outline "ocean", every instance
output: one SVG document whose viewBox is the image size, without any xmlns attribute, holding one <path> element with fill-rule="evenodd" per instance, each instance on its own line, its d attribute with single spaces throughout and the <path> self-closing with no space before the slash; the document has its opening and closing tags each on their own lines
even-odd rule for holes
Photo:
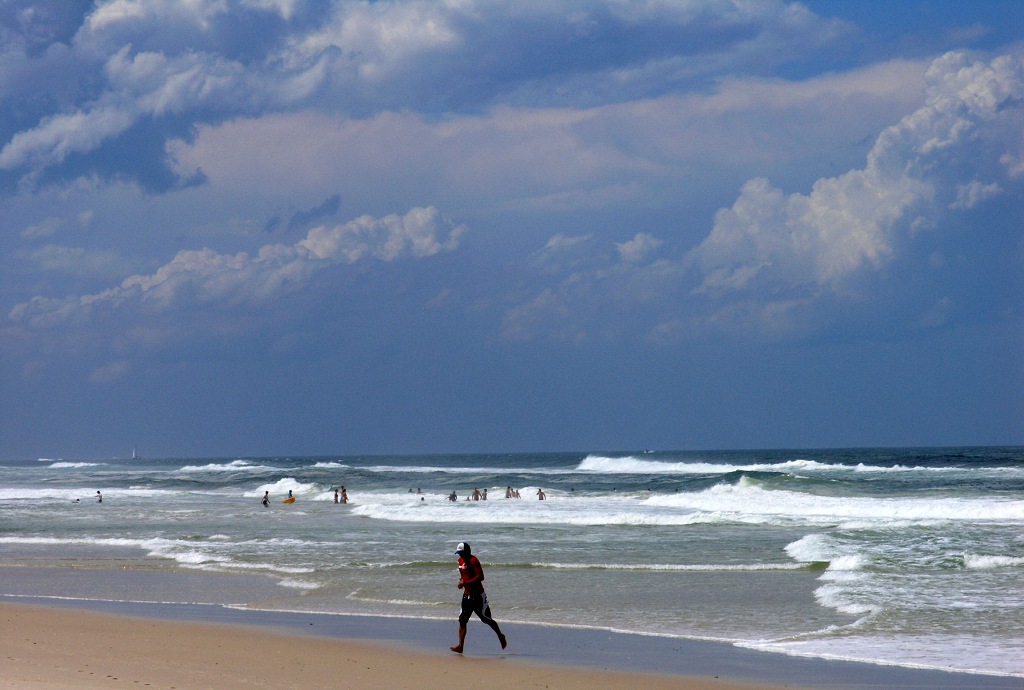
<svg viewBox="0 0 1024 690">
<path fill-rule="evenodd" d="M 188 459 L 44 459 L 0 464 L 0 551 L 4 571 L 18 576 L 0 578 L 0 596 L 13 597 L 204 604 L 267 610 L 454 620 L 459 612 L 455 544 L 468 540 L 485 567 L 487 593 L 496 620 L 719 641 L 785 654 L 1024 677 L 1024 448 L 976 448 L 649 452 Z M 132 586 L 124 573 L 147 572 L 149 587 Z M 334 488 L 344 484 L 350 503 L 334 504 Z M 487 500 L 465 500 L 476 489 L 487 492 Z M 505 498 L 507 488 L 518 489 L 521 498 Z M 297 501 L 281 503 L 291 490 Z"/>
</svg>

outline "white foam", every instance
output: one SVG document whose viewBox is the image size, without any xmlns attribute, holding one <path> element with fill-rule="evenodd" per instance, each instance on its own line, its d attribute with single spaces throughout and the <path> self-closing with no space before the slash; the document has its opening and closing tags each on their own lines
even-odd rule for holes
<svg viewBox="0 0 1024 690">
<path fill-rule="evenodd" d="M 284 587 L 306 591 L 314 590 L 320 588 L 320 584 L 308 581 L 291 578 L 287 578 L 279 581 L 277 584 Z"/>
<path fill-rule="evenodd" d="M 525 474 L 554 475 L 575 474 L 578 470 L 569 468 L 512 467 L 432 466 L 408 466 L 378 465 L 360 468 L 364 471 L 379 473 L 421 473 L 492 475 Z"/>
<path fill-rule="evenodd" d="M 652 496 L 647 502 L 652 505 L 671 506 L 693 510 L 726 511 L 741 515 L 757 514 L 790 518 L 803 518 L 829 521 L 868 520 L 889 521 L 893 520 L 932 521 L 1024 521 L 1024 501 L 1003 498 L 907 497 L 882 498 L 857 496 L 824 496 L 793 491 L 765 489 L 754 482 L 742 480 L 735 485 L 721 484 L 704 491 L 694 493 L 682 492 L 674 494 Z"/>
<path fill-rule="evenodd" d="M 242 495 L 247 498 L 253 498 L 262 497 L 266 491 L 270 492 L 272 498 L 278 498 L 282 495 L 287 495 L 290 489 L 294 495 L 308 494 L 319 490 L 319 486 L 314 483 L 300 483 L 293 476 L 280 479 L 276 482 L 259 486 L 256 490 L 245 492 Z"/>
<path fill-rule="evenodd" d="M 849 555 L 841 556 L 834 558 L 829 562 L 828 571 L 855 571 L 863 569 L 868 560 L 863 554 L 851 554 Z"/>
<path fill-rule="evenodd" d="M 387 604 L 407 606 L 425 606 L 429 607 L 440 606 L 450 606 L 450 602 L 400 599 L 387 599 L 364 596 L 363 597 L 358 589 L 346 595 L 346 599 L 367 603 Z"/>
<path fill-rule="evenodd" d="M 850 661 L 861 661 L 876 664 L 972 673 L 1024 677 L 1024 638 L 1008 639 L 1003 637 L 936 635 L 866 636 L 847 634 L 838 638 L 741 643 L 740 646 L 798 656 Z"/>
<path fill-rule="evenodd" d="M 567 524 L 581 526 L 614 525 L 651 525 L 678 526 L 696 524 L 731 523 L 792 525 L 831 527 L 842 524 L 859 524 L 869 529 L 962 521 L 1024 521 L 1024 501 L 999 498 L 903 497 L 887 498 L 865 497 L 838 497 L 763 488 L 757 481 L 744 478 L 734 485 L 723 483 L 702 491 L 655 495 L 648 492 L 597 493 L 548 491 L 548 501 L 530 499 L 537 487 L 522 487 L 523 500 L 499 499 L 500 491 L 493 489 L 491 501 L 448 501 L 438 494 L 417 495 L 400 493 L 368 492 L 352 496 L 354 514 L 379 520 L 450 523 L 471 521 L 495 524 Z M 333 500 L 333 494 L 286 479 L 245 495 L 256 496 L 269 487 L 272 493 L 286 493 L 288 487 L 306 493 L 310 500 Z"/>
<path fill-rule="evenodd" d="M 7 536 L 0 538 L 0 544 L 43 545 L 86 545 L 141 547 L 144 540 L 121 538 L 99 538 L 91 537 L 69 538 L 45 537 L 38 536 L 30 537 Z"/>
<path fill-rule="evenodd" d="M 805 536 L 785 546 L 784 550 L 794 560 L 807 563 L 820 562 L 830 562 L 833 558 L 837 558 L 841 555 L 835 542 L 827 535 L 820 533 L 814 533 Z"/>
<path fill-rule="evenodd" d="M 241 459 L 238 459 L 227 463 L 212 463 L 200 466 L 194 465 L 186 465 L 176 471 L 183 473 L 235 472 L 243 470 L 253 472 L 261 472 L 280 471 L 279 468 L 263 465 L 255 464 L 249 461 Z"/>
<path fill-rule="evenodd" d="M 796 563 L 721 564 L 625 564 L 609 563 L 591 564 L 569 563 L 531 563 L 531 567 L 561 570 L 620 570 L 627 571 L 702 572 L 734 571 L 739 572 L 793 570 L 803 569 L 804 565 Z M 492 565 L 508 565 L 498 563 Z"/>
<path fill-rule="evenodd" d="M 681 462 L 658 461 L 641 459 L 630 456 L 622 457 L 587 456 L 579 465 L 577 469 L 582 472 L 643 474 L 659 473 L 678 474 L 724 474 L 740 471 L 787 472 L 820 470 L 851 469 L 846 466 L 824 464 L 816 461 L 800 459 L 778 463 L 760 463 L 743 465 L 687 461 Z"/>
<path fill-rule="evenodd" d="M 1024 557 L 997 556 L 987 555 L 964 554 L 964 564 L 967 569 L 987 569 L 1006 568 L 1024 566 Z"/>
<path fill-rule="evenodd" d="M 73 501 L 77 499 L 84 503 L 97 501 L 95 489 L 79 488 L 80 489 L 51 487 L 39 488 L 8 488 L 0 488 L 0 500 L 55 501 Z M 126 498 L 143 498 L 176 495 L 180 496 L 181 492 L 162 489 L 139 488 L 135 487 L 124 489 L 108 489 L 100 485 L 105 500 L 119 497 Z"/>
<path fill-rule="evenodd" d="M 577 470 L 581 472 L 639 474 L 725 474 L 735 472 L 769 472 L 814 474 L 819 473 L 833 474 L 840 473 L 947 473 L 970 472 L 973 477 L 981 473 L 987 475 L 1004 476 L 1008 474 L 1018 475 L 1022 473 L 1021 468 L 1009 467 L 984 467 L 967 469 L 954 466 L 932 467 L 895 465 L 891 466 L 878 466 L 861 463 L 854 465 L 823 462 L 805 459 L 797 459 L 773 463 L 751 463 L 747 464 L 711 463 L 696 461 L 672 461 L 650 460 L 632 456 L 616 457 L 589 455 L 579 463 Z"/>
</svg>

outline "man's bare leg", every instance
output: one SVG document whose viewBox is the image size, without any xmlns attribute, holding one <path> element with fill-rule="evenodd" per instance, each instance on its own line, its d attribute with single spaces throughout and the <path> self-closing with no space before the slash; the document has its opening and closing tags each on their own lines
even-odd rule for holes
<svg viewBox="0 0 1024 690">
<path fill-rule="evenodd" d="M 465 626 L 460 626 L 459 631 L 459 641 L 457 646 L 450 647 L 450 650 L 457 653 L 463 653 L 464 643 L 466 635 L 467 629 Z"/>
</svg>

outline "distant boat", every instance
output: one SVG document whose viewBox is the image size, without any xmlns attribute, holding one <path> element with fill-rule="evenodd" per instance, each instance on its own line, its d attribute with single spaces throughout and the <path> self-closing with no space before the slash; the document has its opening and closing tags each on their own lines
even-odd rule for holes
<svg viewBox="0 0 1024 690">
<path fill-rule="evenodd" d="M 134 460 L 140 459 L 139 458 L 137 451 L 137 447 L 133 446 L 132 457 L 133 461 Z"/>
</svg>

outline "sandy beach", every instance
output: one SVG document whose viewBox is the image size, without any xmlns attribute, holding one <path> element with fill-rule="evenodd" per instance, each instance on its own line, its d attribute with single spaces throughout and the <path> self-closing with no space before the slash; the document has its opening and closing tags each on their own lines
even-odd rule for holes
<svg viewBox="0 0 1024 690">
<path fill-rule="evenodd" d="M 137 618 L 68 608 L 0 603 L 4 632 L 3 654 L 0 658 L 0 686 L 14 688 L 266 688 L 289 687 L 314 688 L 445 688 L 478 681 L 493 689 L 516 688 L 715 688 L 726 690 L 775 687 L 708 678 L 629 673 L 536 665 L 499 658 L 424 653 L 386 642 L 316 637 L 279 629 L 263 629 L 247 626 Z"/>
<path fill-rule="evenodd" d="M 485 681 L 487 688 L 622 688 L 627 687 L 737 690 L 757 688 L 971 688 L 1000 689 L 1024 688 L 1024 679 L 790 657 L 746 650 L 719 643 L 640 636 L 597 631 L 510 624 L 504 628 L 511 645 L 503 652 L 484 626 L 471 621 L 465 656 L 451 653 L 446 647 L 454 638 L 454 622 L 371 617 L 294 614 L 208 606 L 60 600 L 51 605 L 38 597 L 23 601 L 0 600 L 4 644 L 0 662 L 0 688 L 261 688 L 266 687 L 339 688 L 449 688 L 454 684 Z"/>
</svg>

